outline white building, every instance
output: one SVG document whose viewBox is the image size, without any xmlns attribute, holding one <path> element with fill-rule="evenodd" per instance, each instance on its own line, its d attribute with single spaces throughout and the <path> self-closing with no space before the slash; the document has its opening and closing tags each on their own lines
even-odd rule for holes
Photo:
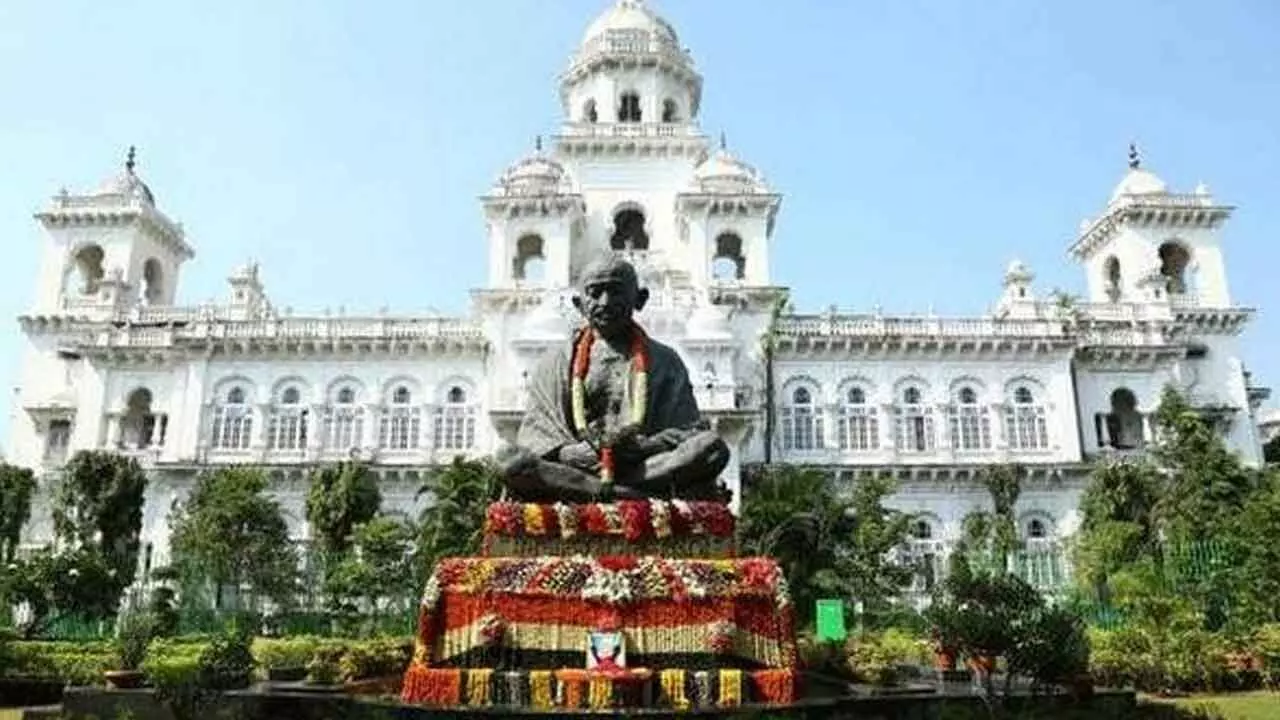
<svg viewBox="0 0 1280 720">
<path fill-rule="evenodd" d="M 134 455 L 154 474 L 145 516 L 145 540 L 163 558 L 168 509 L 203 468 L 250 462 L 270 467 L 298 537 L 307 536 L 302 507 L 308 467 L 355 456 L 377 466 L 388 502 L 409 511 L 423 470 L 460 454 L 486 455 L 515 431 L 521 412 L 523 378 L 540 353 L 565 341 L 575 320 L 568 299 L 575 275 L 591 255 L 611 246 L 633 256 L 654 296 L 641 322 L 684 354 L 703 409 L 736 453 L 725 478 L 736 489 L 741 464 L 766 459 L 763 341 L 774 308 L 787 294 L 770 272 L 771 235 L 783 198 L 755 169 L 703 135 L 698 120 L 703 80 L 671 26 L 638 0 L 621 0 L 592 23 L 559 83 L 564 115 L 558 135 L 504 172 L 481 202 L 489 256 L 488 277 L 467 317 L 288 315 L 269 302 L 256 264 L 234 271 L 223 303 L 188 307 L 176 301 L 183 268 L 196 254 L 181 224 L 168 217 L 132 165 L 90 194 L 61 194 L 36 216 L 45 238 L 36 296 L 21 322 L 25 345 L 8 459 L 48 474 L 81 448 L 108 448 Z M 1189 194 L 1172 191 L 1134 157 L 1104 208 L 1081 227 L 1071 250 L 1087 281 L 1088 295 L 1074 304 L 1037 295 L 1029 268 L 1012 262 L 992 314 L 969 318 L 784 312 L 776 323 L 774 381 L 777 418 L 772 460 L 823 464 L 850 475 L 889 471 L 902 480 L 895 504 L 918 515 L 920 543 L 945 543 L 958 536 L 963 515 L 990 502 L 973 473 L 988 463 L 1017 461 L 1034 468 L 1019 505 L 1024 533 L 1050 538 L 1074 531 L 1078 498 L 1089 462 L 1107 453 L 1139 451 L 1151 437 L 1150 415 L 1168 382 L 1219 412 L 1228 441 L 1251 464 L 1261 460 L 1254 410 L 1265 391 L 1248 386 L 1237 338 L 1252 314 L 1230 295 L 1220 235 L 1232 212 L 1202 185 Z M 51 532 L 46 506 L 40 505 L 28 540 L 39 543 Z"/>
</svg>

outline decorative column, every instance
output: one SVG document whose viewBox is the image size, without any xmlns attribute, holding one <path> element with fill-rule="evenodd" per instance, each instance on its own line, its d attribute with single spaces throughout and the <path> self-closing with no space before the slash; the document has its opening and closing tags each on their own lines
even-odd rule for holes
<svg viewBox="0 0 1280 720">
<path fill-rule="evenodd" d="M 880 406 L 881 420 L 879 427 L 880 447 L 892 457 L 896 457 L 897 451 L 895 438 L 898 418 L 893 404 L 887 403 Z"/>
<path fill-rule="evenodd" d="M 1148 412 L 1146 413 L 1141 413 L 1142 427 L 1142 436 L 1143 444 L 1151 443 L 1155 441 L 1154 432 L 1154 425 L 1152 421 L 1153 413 Z"/>
<path fill-rule="evenodd" d="M 120 440 L 120 414 L 111 412 L 106 414 L 105 418 L 106 422 L 104 442 L 107 449 L 113 451 L 119 448 Z"/>
<path fill-rule="evenodd" d="M 948 403 L 937 403 L 934 407 L 935 419 L 933 425 L 934 436 L 932 440 L 934 450 L 954 455 L 955 449 L 951 431 L 953 406 Z"/>
<path fill-rule="evenodd" d="M 841 417 L 840 413 L 841 405 L 831 402 L 822 409 L 826 419 L 823 426 L 823 434 L 824 450 L 840 452 L 841 445 L 839 428 Z"/>
<path fill-rule="evenodd" d="M 381 421 L 379 404 L 375 403 L 367 403 L 364 407 L 364 411 L 365 417 L 362 426 L 362 437 L 360 441 L 360 447 L 366 451 L 370 451 L 378 447 L 378 429 Z"/>
<path fill-rule="evenodd" d="M 255 453 L 264 453 L 267 447 L 268 427 L 272 419 L 272 404 L 268 403 L 254 404 L 255 422 L 252 427 L 252 436 L 249 449 Z"/>
<path fill-rule="evenodd" d="M 1004 403 L 992 403 L 988 406 L 992 421 L 992 442 L 994 450 L 1005 451 L 1010 450 L 1011 444 L 1006 419 L 1006 407 Z"/>
<path fill-rule="evenodd" d="M 325 417 L 328 407 L 322 404 L 313 404 L 309 407 L 307 424 L 306 458 L 311 459 L 319 458 L 322 454 L 325 443 L 325 432 L 327 425 Z"/>
</svg>

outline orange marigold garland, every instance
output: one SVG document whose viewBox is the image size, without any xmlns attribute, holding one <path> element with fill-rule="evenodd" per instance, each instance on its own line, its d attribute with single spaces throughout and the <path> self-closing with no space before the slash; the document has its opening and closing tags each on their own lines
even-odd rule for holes
<svg viewBox="0 0 1280 720">
<path fill-rule="evenodd" d="M 590 351 L 596 338 L 594 330 L 585 329 L 580 334 L 574 348 L 571 363 L 572 376 L 571 389 L 571 407 L 575 430 L 583 437 L 588 431 L 586 408 L 586 380 L 590 363 Z M 633 325 L 630 350 L 632 366 L 630 422 L 639 425 L 643 423 L 647 412 L 649 361 L 646 336 L 638 326 Z M 601 484 L 607 487 L 614 481 L 616 465 L 613 448 L 607 444 L 600 448 Z"/>
</svg>

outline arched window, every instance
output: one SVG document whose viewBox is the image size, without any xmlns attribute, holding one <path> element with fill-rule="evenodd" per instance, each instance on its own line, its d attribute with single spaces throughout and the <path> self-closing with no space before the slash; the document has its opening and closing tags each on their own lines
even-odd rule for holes
<svg viewBox="0 0 1280 720">
<path fill-rule="evenodd" d="M 412 395 L 408 387 L 398 385 L 393 392 L 390 406 L 384 408 L 379 425 L 379 448 L 389 450 L 413 450 L 419 447 L 421 416 L 420 408 L 411 405 Z"/>
<path fill-rule="evenodd" d="M 675 123 L 680 121 L 679 108 L 676 102 L 671 99 L 666 99 L 663 103 L 662 123 Z"/>
<path fill-rule="evenodd" d="M 610 242 L 611 248 L 615 250 L 647 250 L 649 246 L 649 240 L 645 227 L 645 216 L 641 211 L 631 208 L 619 211 L 614 218 L 614 233 Z"/>
<path fill-rule="evenodd" d="M 118 446 L 125 449 L 134 450 L 144 449 L 156 444 L 163 444 L 164 419 L 155 415 L 152 409 L 153 396 L 150 390 L 144 387 L 133 390 L 126 400 L 125 412 L 120 419 L 120 434 Z M 157 442 L 157 424 L 160 425 L 160 436 Z"/>
<path fill-rule="evenodd" d="M 1106 424 L 1110 446 L 1116 449 L 1127 450 L 1141 448 L 1144 444 L 1143 417 L 1137 406 L 1137 398 L 1131 390 L 1121 387 L 1112 392 L 1110 399 L 1110 411 L 1106 419 Z"/>
<path fill-rule="evenodd" d="M 923 404 L 923 394 L 920 389 L 914 386 L 908 386 L 902 390 L 899 401 L 895 406 L 895 444 L 897 451 L 904 453 L 920 453 L 933 451 L 935 445 L 935 435 L 933 409 Z"/>
<path fill-rule="evenodd" d="M 1032 390 L 1023 384 L 1013 388 L 1011 395 L 1012 402 L 1005 406 L 1006 438 L 1010 449 L 1027 451 L 1048 450 L 1049 444 L 1046 411 L 1043 403 L 1039 402 Z"/>
<path fill-rule="evenodd" d="M 1046 539 L 1048 534 L 1047 530 L 1043 521 L 1039 519 L 1033 519 L 1028 522 L 1026 532 L 1027 539 L 1035 540 Z"/>
<path fill-rule="evenodd" d="M 595 124 L 598 120 L 598 113 L 596 103 L 594 99 L 589 99 L 584 103 L 582 115 L 582 121 L 588 123 Z"/>
<path fill-rule="evenodd" d="M 518 238 L 512 269 L 513 279 L 535 282 L 541 282 L 544 278 L 545 264 L 544 243 L 542 237 L 536 234 L 527 234 Z"/>
<path fill-rule="evenodd" d="M 742 280 L 745 276 L 745 259 L 742 240 L 737 234 L 730 232 L 720 234 L 716 239 L 712 261 L 712 278 L 720 281 L 735 280 Z"/>
<path fill-rule="evenodd" d="M 1175 241 L 1170 241 L 1162 244 L 1158 249 L 1158 253 L 1161 265 L 1160 270 L 1161 275 L 1165 278 L 1166 290 L 1170 295 L 1180 295 L 1188 292 L 1187 271 L 1191 258 L 1190 252 L 1183 243 Z"/>
<path fill-rule="evenodd" d="M 950 409 L 950 428 L 952 448 L 958 452 L 991 450 L 992 443 L 989 411 L 987 407 L 978 404 L 978 393 L 971 387 L 963 387 L 956 393 L 955 401 Z"/>
<path fill-rule="evenodd" d="M 628 91 L 621 94 L 618 110 L 618 118 L 619 122 L 629 123 L 632 122 L 637 123 L 642 121 L 642 115 L 640 97 L 636 92 Z"/>
<path fill-rule="evenodd" d="M 917 519 L 912 526 L 912 537 L 917 540 L 928 540 L 933 538 L 933 531 L 931 523 L 924 519 Z"/>
<path fill-rule="evenodd" d="M 791 451 L 809 451 L 820 450 L 825 448 L 822 410 L 816 405 L 814 395 L 810 389 L 802 386 L 794 389 L 788 394 L 780 412 L 782 423 L 782 433 L 783 449 Z"/>
<path fill-rule="evenodd" d="M 910 536 L 907 542 L 906 557 L 907 564 L 914 570 L 910 592 L 920 594 L 927 593 L 933 589 L 937 579 L 942 576 L 945 559 L 941 552 L 941 541 L 935 538 L 934 524 L 929 518 L 919 517 L 910 525 Z"/>
<path fill-rule="evenodd" d="M 309 409 L 301 405 L 301 390 L 295 386 L 289 386 L 282 391 L 277 402 L 273 408 L 268 427 L 267 440 L 269 449 L 291 451 L 306 449 L 309 427 Z"/>
<path fill-rule="evenodd" d="M 148 306 L 160 303 L 163 297 L 163 271 L 160 262 L 154 258 L 149 258 L 144 264 L 142 278 L 142 298 Z"/>
<path fill-rule="evenodd" d="M 1106 295 L 1111 302 L 1117 302 L 1121 298 L 1122 292 L 1122 283 L 1121 266 L 1119 260 L 1114 256 L 1109 256 L 1104 264 L 1104 284 Z"/>
<path fill-rule="evenodd" d="M 452 386 L 446 394 L 444 404 L 439 408 L 435 419 L 433 443 L 436 449 L 463 451 L 475 447 L 475 424 L 476 408 L 468 402 L 468 395 L 461 386 Z"/>
<path fill-rule="evenodd" d="M 849 387 L 843 398 L 838 426 L 839 444 L 841 451 L 871 451 L 879 448 L 879 426 L 876 408 L 868 405 L 865 391 L 860 386 Z"/>
<path fill-rule="evenodd" d="M 101 247 L 92 244 L 83 247 L 76 252 L 73 261 L 78 281 L 78 290 L 81 295 L 89 296 L 97 294 L 101 282 L 106 273 L 104 265 L 105 255 Z"/>
<path fill-rule="evenodd" d="M 230 389 L 214 409 L 210 448 L 217 450 L 243 450 L 249 448 L 252 439 L 253 421 L 252 408 L 246 403 L 247 393 L 241 386 L 235 386 Z"/>
<path fill-rule="evenodd" d="M 363 409 L 356 405 L 356 390 L 350 386 L 343 386 L 336 392 L 332 406 L 328 410 L 327 425 L 325 435 L 327 449 L 338 451 L 348 451 L 361 446 L 363 434 Z"/>
</svg>

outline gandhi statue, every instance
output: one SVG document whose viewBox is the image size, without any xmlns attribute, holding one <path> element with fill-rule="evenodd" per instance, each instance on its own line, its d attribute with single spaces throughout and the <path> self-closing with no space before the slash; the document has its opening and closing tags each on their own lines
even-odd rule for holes
<svg viewBox="0 0 1280 720">
<path fill-rule="evenodd" d="M 632 318 L 647 303 L 649 292 L 640 286 L 634 266 L 612 254 L 593 262 L 584 270 L 573 304 L 588 322 L 566 346 L 550 353 L 535 369 L 528 381 L 528 405 L 518 433 L 517 446 L 503 448 L 498 455 L 508 493 L 515 500 L 580 502 L 600 499 L 656 497 L 686 499 L 727 500 L 727 490 L 718 484 L 718 477 L 729 461 L 729 446 L 702 421 L 685 365 L 672 348 L 647 336 Z"/>
</svg>

